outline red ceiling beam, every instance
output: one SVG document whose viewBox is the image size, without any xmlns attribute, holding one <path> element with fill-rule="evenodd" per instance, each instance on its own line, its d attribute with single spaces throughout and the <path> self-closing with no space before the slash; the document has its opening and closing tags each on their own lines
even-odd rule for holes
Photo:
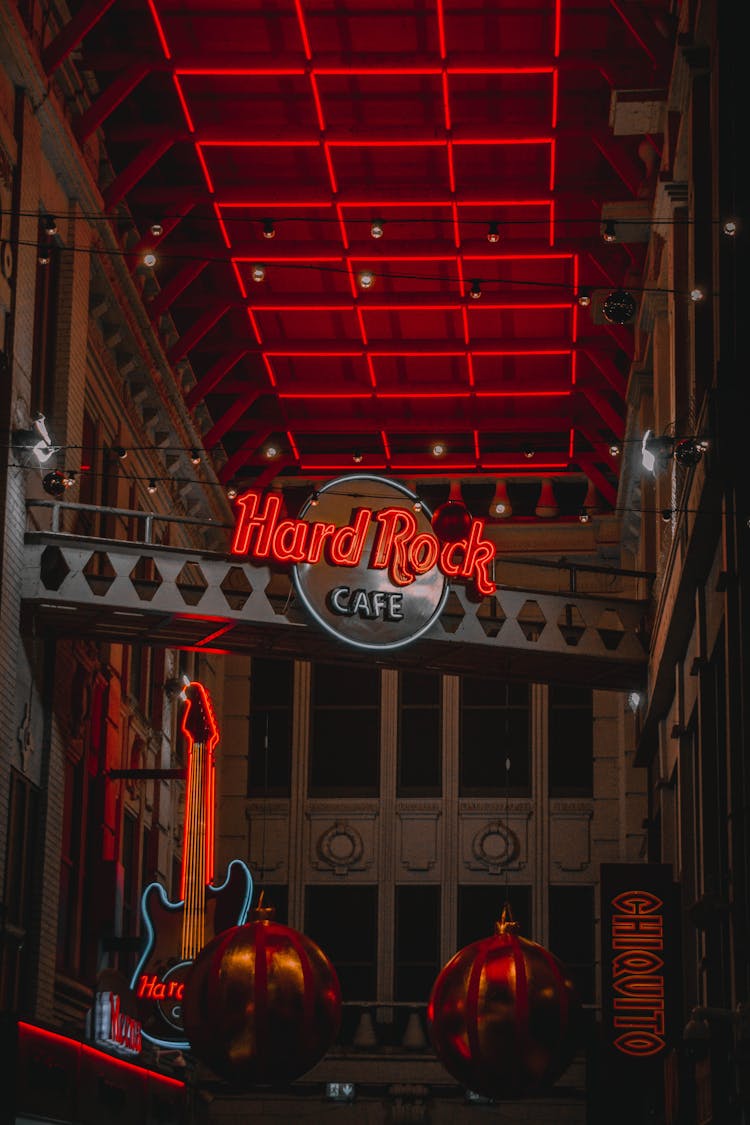
<svg viewBox="0 0 750 1125">
<path fill-rule="evenodd" d="M 423 356 L 462 357 L 470 352 L 476 356 L 522 356 L 569 355 L 575 347 L 568 338 L 554 338 L 533 340 L 501 340 L 487 339 L 475 340 L 469 347 L 458 341 L 448 341 L 429 339 L 393 341 L 389 339 L 371 341 L 367 347 L 355 341 L 294 340 L 256 350 L 270 357 L 292 357 L 341 358 L 363 356 L 368 353 L 374 357 L 419 357 Z"/>
<path fill-rule="evenodd" d="M 634 3 L 624 3 L 620 0 L 610 0 L 611 6 L 648 58 L 655 73 L 665 75 L 670 72 L 673 48 L 672 40 L 663 36 L 647 13 L 645 5 Z"/>
<path fill-rule="evenodd" d="M 448 405 L 444 413 L 430 413 L 420 406 L 418 417 L 396 417 L 390 404 L 388 410 L 380 409 L 383 404 L 373 402 L 367 417 L 348 416 L 319 418 L 306 416 L 297 417 L 290 413 L 287 419 L 269 420 L 273 431 L 287 428 L 296 434 L 318 435 L 333 434 L 376 434 L 385 429 L 388 434 L 410 435 L 432 434 L 436 435 L 463 434 L 474 429 L 481 429 L 483 434 L 491 433 L 500 435 L 547 434 L 567 434 L 571 420 L 564 414 L 515 417 L 491 409 L 492 400 L 484 400 L 480 403 L 460 399 L 452 410 Z M 222 415 L 221 424 L 224 434 L 232 425 L 225 426 Z M 211 430 L 211 441 L 218 440 Z"/>
<path fill-rule="evenodd" d="M 235 402 L 214 424 L 204 437 L 205 446 L 210 446 L 220 441 L 228 433 L 263 394 L 259 388 L 252 388 Z M 256 421 L 263 425 L 267 425 L 262 440 L 279 427 L 283 427 L 284 423 L 276 420 L 261 419 Z"/>
<path fill-rule="evenodd" d="M 595 486 L 603 498 L 613 509 L 616 505 L 617 499 L 617 490 L 611 483 L 598 466 L 596 456 L 591 454 L 576 453 L 574 459 L 584 473 Z"/>
<path fill-rule="evenodd" d="M 173 135 L 165 135 L 143 148 L 130 164 L 115 179 L 104 192 L 105 208 L 110 209 L 121 201 L 171 147 L 173 143 Z"/>
<path fill-rule="evenodd" d="M 607 135 L 602 135 L 592 131 L 591 138 L 598 149 L 634 197 L 638 197 L 640 188 L 646 177 L 646 168 L 635 160 L 625 148 L 612 137 Z"/>
<path fill-rule="evenodd" d="M 163 315 L 201 273 L 205 270 L 209 263 L 206 259 L 196 258 L 188 263 L 174 276 L 170 280 L 150 302 L 148 306 L 149 315 L 154 320 Z"/>
<path fill-rule="evenodd" d="M 626 380 L 615 363 L 611 352 L 588 340 L 584 343 L 579 342 L 579 348 L 594 364 L 617 394 L 620 399 L 624 400 L 626 389 Z"/>
<path fill-rule="evenodd" d="M 197 126 L 194 132 L 182 128 L 176 135 L 176 141 L 196 142 L 206 147 L 232 147 L 245 148 L 280 147 L 284 148 L 317 147 L 324 141 L 331 147 L 362 148 L 420 147 L 443 148 L 449 142 L 464 146 L 549 145 L 554 138 L 581 138 L 591 136 L 591 128 L 584 125 L 532 126 L 521 124 L 506 124 L 495 129 L 457 126 L 450 130 L 433 124 L 423 128 L 408 127 L 396 122 L 391 130 L 360 128 L 354 133 L 348 128 L 328 127 L 323 133 L 317 128 L 304 130 L 288 128 L 282 134 L 277 127 L 266 126 L 264 122 L 240 125 L 229 119 L 219 124 Z M 111 139 L 118 142 L 132 143 L 140 139 L 148 140 L 159 135 L 164 126 L 131 124 L 111 129 Z"/>
<path fill-rule="evenodd" d="M 196 346 L 229 310 L 227 306 L 218 305 L 210 307 L 205 314 L 197 320 L 193 324 L 169 350 L 168 355 L 170 362 L 174 362 L 185 357 L 192 348 Z"/>
<path fill-rule="evenodd" d="M 84 143 L 116 108 L 127 98 L 146 76 L 150 71 L 144 63 L 137 63 L 130 66 L 108 85 L 104 91 L 74 123 L 74 132 L 79 142 Z"/>
<path fill-rule="evenodd" d="M 586 387 L 580 387 L 581 391 L 599 417 L 618 440 L 622 439 L 624 432 L 625 421 L 623 416 L 615 409 L 604 395 L 592 388 Z"/>
<path fill-rule="evenodd" d="M 46 73 L 50 76 L 54 71 L 82 41 L 86 35 L 99 21 L 113 5 L 114 0 L 89 0 L 84 2 L 73 17 L 64 26 L 42 52 L 42 63 Z"/>
<path fill-rule="evenodd" d="M 193 408 L 197 403 L 201 401 L 219 385 L 225 377 L 248 353 L 249 349 L 245 346 L 226 353 L 218 360 L 211 367 L 198 381 L 186 396 L 186 403 L 189 408 Z"/>
<path fill-rule="evenodd" d="M 466 305 L 470 310 L 519 311 L 543 313 L 550 310 L 564 311 L 573 305 L 574 294 L 571 285 L 544 291 L 536 287 L 511 289 L 507 283 L 493 282 L 492 277 L 481 277 L 484 287 L 481 302 L 467 299 L 469 282 L 464 283 L 463 292 L 459 291 L 457 278 L 448 276 L 444 280 L 455 287 L 453 292 L 417 293 L 366 293 L 356 298 L 344 296 L 336 297 L 315 294 L 271 295 L 256 298 L 252 290 L 250 298 L 232 297 L 223 289 L 214 295 L 220 301 L 210 302 L 204 292 L 190 294 L 181 301 L 181 309 L 206 308 L 209 303 L 217 303 L 224 307 L 249 308 L 256 312 L 270 311 L 281 313 L 332 313 L 351 312 L 360 308 L 363 312 L 434 311 L 455 311 Z M 342 263 L 342 275 L 346 267 Z"/>
</svg>

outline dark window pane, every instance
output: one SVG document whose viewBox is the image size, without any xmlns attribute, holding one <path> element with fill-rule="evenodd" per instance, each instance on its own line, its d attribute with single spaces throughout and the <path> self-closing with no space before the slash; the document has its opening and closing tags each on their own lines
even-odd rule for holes
<svg viewBox="0 0 750 1125">
<path fill-rule="evenodd" d="M 593 694 L 591 689 L 568 686 L 551 686 L 549 693 L 549 794 L 554 797 L 577 796 L 590 796 L 593 792 Z"/>
<path fill-rule="evenodd" d="M 527 885 L 512 885 L 506 886 L 497 884 L 493 886 L 458 886 L 458 945 L 459 949 L 475 941 L 492 936 L 495 931 L 495 923 L 500 920 L 504 904 L 508 901 L 514 919 L 519 923 L 521 936 L 532 940 L 531 887 Z"/>
<path fill-rule="evenodd" d="M 332 962 L 338 974 L 344 1000 L 374 1000 L 376 995 L 377 926 L 377 886 L 330 887 L 324 886 L 309 886 L 306 893 L 305 933 L 317 942 Z"/>
<path fill-rule="evenodd" d="M 294 666 L 292 661 L 253 658 L 251 681 L 251 710 L 249 732 L 248 794 L 287 797 L 290 792 L 291 776 Z"/>
<path fill-rule="evenodd" d="M 460 792 L 462 796 L 501 795 L 506 792 L 518 796 L 530 794 L 530 694 L 528 684 L 505 684 L 490 680 L 463 677 L 461 684 L 460 771 Z M 506 759 L 510 760 L 510 770 L 506 772 Z"/>
<path fill-rule="evenodd" d="M 581 1000 L 585 1002 L 594 1002 L 595 996 L 594 887 L 582 885 L 578 886 L 549 886 L 549 948 L 567 967 L 578 989 Z"/>
<path fill-rule="evenodd" d="M 439 675 L 405 672 L 400 676 L 399 719 L 398 789 L 398 796 L 439 796 L 441 792 L 441 679 Z"/>
<path fill-rule="evenodd" d="M 436 885 L 396 886 L 395 982 L 395 1000 L 427 1002 L 436 977 L 440 969 L 440 887 Z"/>
<path fill-rule="evenodd" d="M 379 705 L 379 670 L 366 667 L 348 667 L 337 665 L 317 665 L 313 668 L 310 773 L 310 796 L 378 795 L 379 787 L 380 710 Z"/>
</svg>

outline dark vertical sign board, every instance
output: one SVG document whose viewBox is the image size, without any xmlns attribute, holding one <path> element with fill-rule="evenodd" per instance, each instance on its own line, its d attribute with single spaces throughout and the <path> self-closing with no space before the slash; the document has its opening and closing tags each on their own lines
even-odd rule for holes
<svg viewBox="0 0 750 1125">
<path fill-rule="evenodd" d="M 625 1094 L 626 1112 L 632 1112 L 634 1098 L 645 1113 L 662 1100 L 664 1063 L 670 1049 L 678 1044 L 681 1035 L 680 958 L 680 926 L 678 889 L 673 880 L 671 864 L 601 864 L 601 903 L 602 1041 L 605 1069 L 616 1090 Z"/>
</svg>

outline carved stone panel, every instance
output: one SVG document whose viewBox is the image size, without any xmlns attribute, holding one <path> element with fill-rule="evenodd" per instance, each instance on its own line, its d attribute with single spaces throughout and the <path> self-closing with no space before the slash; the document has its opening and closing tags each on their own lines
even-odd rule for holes
<svg viewBox="0 0 750 1125">
<path fill-rule="evenodd" d="M 397 812 L 399 847 L 399 861 L 401 868 L 414 873 L 426 873 L 435 870 L 440 850 L 440 824 L 441 812 L 439 807 L 435 808 L 426 807 L 422 809 L 411 807 L 398 807 Z"/>
<path fill-rule="evenodd" d="M 591 824 L 593 814 L 591 808 L 567 809 L 553 807 L 550 819 L 550 859 L 552 872 L 583 872 L 591 867 Z"/>
<path fill-rule="evenodd" d="M 264 805 L 254 802 L 246 807 L 245 813 L 249 827 L 248 861 L 254 876 L 259 882 L 286 883 L 289 877 L 288 861 L 289 845 L 289 811 L 287 802 L 275 802 Z"/>
<path fill-rule="evenodd" d="M 338 814 L 334 819 L 329 812 L 321 810 L 307 812 L 308 828 L 308 838 L 307 855 L 310 868 L 344 878 L 354 873 L 371 872 L 375 863 L 375 814 L 360 811 L 348 814 L 339 809 Z"/>
<path fill-rule="evenodd" d="M 465 870 L 490 874 L 498 874 L 502 872 L 520 872 L 529 865 L 529 827 L 531 812 L 508 812 L 507 818 L 503 809 L 503 815 L 488 816 L 477 813 L 463 813 L 460 822 L 461 862 Z"/>
</svg>

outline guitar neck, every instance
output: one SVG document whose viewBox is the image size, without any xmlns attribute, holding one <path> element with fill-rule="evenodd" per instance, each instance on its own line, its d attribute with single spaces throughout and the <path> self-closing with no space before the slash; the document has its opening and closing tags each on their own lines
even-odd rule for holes
<svg viewBox="0 0 750 1125">
<path fill-rule="evenodd" d="M 193 960 L 205 943 L 205 918 L 206 886 L 212 879 L 214 783 L 214 769 L 213 750 L 208 743 L 195 741 L 192 746 L 188 760 L 183 853 L 182 884 L 184 907 L 181 955 L 184 960 Z"/>
</svg>

